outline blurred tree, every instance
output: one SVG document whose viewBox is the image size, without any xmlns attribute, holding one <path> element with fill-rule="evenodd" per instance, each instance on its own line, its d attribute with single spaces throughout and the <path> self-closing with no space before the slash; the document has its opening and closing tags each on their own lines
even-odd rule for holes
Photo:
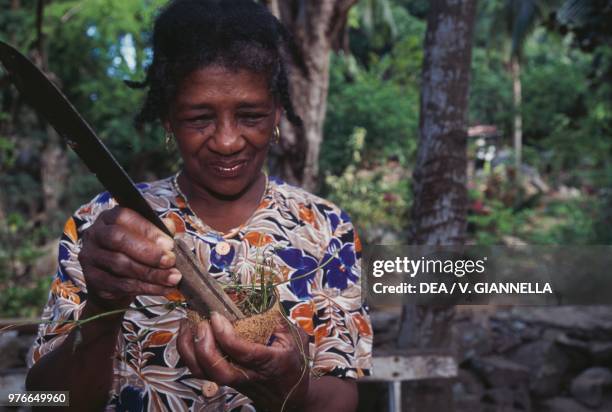
<svg viewBox="0 0 612 412">
<path fill-rule="evenodd" d="M 47 137 L 42 150 L 40 160 L 41 162 L 40 173 L 43 195 L 43 214 L 41 218 L 44 222 L 49 218 L 51 213 L 55 213 L 58 209 L 66 187 L 66 181 L 68 174 L 68 159 L 64 143 L 58 133 L 44 120 L 40 118 L 40 124 L 43 125 Z M 43 29 L 45 14 L 45 0 L 37 0 L 36 9 L 36 37 L 33 48 L 30 55 L 35 64 L 49 77 L 59 84 L 59 80 L 56 75 L 49 70 L 47 49 L 45 36 Z"/>
<path fill-rule="evenodd" d="M 357 0 L 346 0 L 315 2 L 304 0 L 264 0 L 269 8 L 282 22 L 294 38 L 289 79 L 293 102 L 304 123 L 303 128 L 298 128 L 283 119 L 281 143 L 274 148 L 271 154 L 271 170 L 292 183 L 298 184 L 310 191 L 317 189 L 319 174 L 319 158 L 320 148 L 323 138 L 323 128 L 327 104 L 330 55 L 333 49 L 346 47 L 346 29 L 348 13 Z"/>
<path fill-rule="evenodd" d="M 424 58 L 422 70 L 419 126 L 420 138 L 413 174 L 413 201 L 408 237 L 412 245 L 449 245 L 462 244 L 466 237 L 468 200 L 467 187 L 467 120 L 473 31 L 475 23 L 476 0 L 455 1 L 451 0 L 432 0 L 429 8 L 424 46 Z M 456 309 L 452 306 L 438 306 L 403 305 L 397 344 L 401 348 L 432 348 L 450 350 L 451 332 L 450 326 Z M 413 402 L 425 410 L 450 410 L 452 395 L 450 383 L 429 384 L 437 396 L 433 398 L 426 396 L 427 390 L 416 389 L 411 396 Z"/>
<path fill-rule="evenodd" d="M 521 71 L 525 41 L 538 25 L 543 22 L 554 20 L 555 12 L 563 4 L 563 0 L 505 0 L 502 4 L 493 2 L 488 5 L 488 9 L 493 9 L 493 17 L 491 21 L 490 32 L 493 43 L 505 45 L 506 50 L 509 46 L 509 67 L 512 79 L 513 101 L 513 142 L 515 154 L 515 169 L 520 173 L 522 161 L 523 131 L 523 118 L 522 114 L 523 90 L 521 78 Z M 574 3 L 589 3 L 584 0 L 565 0 L 565 4 Z"/>
<path fill-rule="evenodd" d="M 414 196 L 409 234 L 410 243 L 417 245 L 445 245 L 462 244 L 465 238 L 467 207 L 466 165 L 468 94 L 470 75 L 472 40 L 476 4 L 474 0 L 459 2 L 447 0 L 437 0 L 430 3 L 424 47 L 425 51 L 422 74 L 420 113 L 420 138 L 416 164 L 413 174 L 413 192 Z M 399 347 L 445 347 L 448 342 L 448 322 L 454 312 L 452 308 L 432 309 L 408 305 L 404 307 L 398 342 Z"/>
<path fill-rule="evenodd" d="M 32 218 L 35 222 L 46 221 L 58 208 L 64 191 L 68 170 L 67 157 L 60 136 L 40 118 L 33 116 L 28 122 L 28 126 L 34 133 L 46 135 L 40 147 L 40 167 L 36 172 L 36 178 L 40 180 L 42 192 L 42 205 L 36 208 L 36 213 Z M 4 22 L 8 26 L 14 24 L 15 20 L 22 19 L 32 23 L 29 27 L 29 31 L 22 31 L 19 36 L 17 31 L 11 33 L 8 40 L 15 44 L 19 44 L 32 61 L 51 78 L 57 82 L 57 76 L 49 70 L 47 46 L 44 30 L 45 8 L 47 2 L 39 0 L 35 3 L 31 2 L 25 7 L 18 0 L 11 0 L 9 8 L 10 17 Z M 12 91 L 7 80 L 3 88 L 3 111 L 6 115 L 2 116 L 0 129 L 2 133 L 9 136 L 18 134 L 15 126 L 23 119 L 22 112 L 23 102 Z M 6 138 L 6 143 L 12 143 L 12 139 Z M 30 16 L 29 20 L 25 18 L 26 14 Z"/>
<path fill-rule="evenodd" d="M 540 31 L 538 35 L 541 41 L 548 43 L 548 48 L 552 53 L 564 47 L 561 42 L 554 44 L 550 29 L 563 35 L 569 32 L 573 33 L 575 43 L 583 50 L 596 53 L 593 77 L 601 76 L 595 83 L 604 85 L 611 77 L 610 65 L 606 64 L 605 51 L 598 54 L 597 47 L 602 44 L 608 44 L 612 31 L 608 23 L 612 13 L 612 0 L 501 0 L 482 3 L 478 21 L 482 25 L 481 36 L 487 32 L 484 44 L 489 55 L 498 54 L 497 50 L 502 50 L 506 57 L 512 84 L 512 121 L 511 132 L 513 137 L 515 168 L 519 173 L 524 156 L 523 147 L 529 125 L 525 123 L 527 117 L 537 118 L 539 114 L 529 113 L 529 106 L 535 106 L 533 102 L 543 97 L 549 101 L 550 93 L 542 93 L 540 85 L 534 87 L 540 91 L 530 95 L 528 103 L 524 104 L 525 86 L 524 72 L 527 56 L 525 52 L 526 45 L 539 26 L 545 25 L 549 30 L 548 35 Z M 552 115 L 547 109 L 563 104 L 571 104 L 576 91 L 560 88 L 555 91 L 551 89 L 552 94 L 560 94 L 561 99 L 554 102 L 554 106 L 543 107 L 538 105 L 539 111 L 544 115 Z M 548 134 L 555 130 L 565 127 L 563 121 L 557 121 L 549 124 L 549 128 L 539 135 Z M 581 118 L 580 111 L 574 111 L 569 114 L 575 118 Z M 562 63 L 563 59 L 555 63 L 554 59 L 548 60 L 550 65 Z M 541 61 L 534 66 L 545 68 Z M 555 79 L 564 82 L 564 77 Z M 493 90 L 489 88 L 489 99 Z M 496 115 L 501 120 L 505 116 Z M 542 78 L 547 83 L 545 74 Z M 562 95 L 570 92 L 570 96 Z M 479 103 L 482 108 L 485 103 Z"/>
<path fill-rule="evenodd" d="M 506 24 L 501 26 L 505 29 L 505 33 L 511 39 L 510 62 L 510 69 L 512 77 L 513 86 L 514 122 L 513 138 L 515 154 L 515 168 L 520 174 L 522 159 L 523 129 L 522 108 L 521 58 L 524 44 L 527 37 L 533 30 L 538 22 L 546 18 L 552 11 L 558 5 L 559 1 L 553 0 L 507 0 L 502 16 Z"/>
<path fill-rule="evenodd" d="M 414 174 L 414 205 L 410 230 L 412 244 L 462 244 L 465 234 L 465 203 L 466 199 L 465 178 L 468 97 L 475 1 L 468 1 L 457 4 L 443 0 L 431 2 L 424 47 L 425 51 L 422 73 L 419 129 L 420 137 Z"/>
</svg>

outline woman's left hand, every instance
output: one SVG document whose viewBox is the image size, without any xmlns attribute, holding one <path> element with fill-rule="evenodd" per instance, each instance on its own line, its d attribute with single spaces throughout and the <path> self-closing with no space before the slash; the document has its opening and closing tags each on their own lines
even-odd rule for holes
<svg viewBox="0 0 612 412">
<path fill-rule="evenodd" d="M 259 406 L 271 410 L 280 410 L 284 403 L 286 407 L 299 405 L 304 406 L 308 396 L 309 383 L 308 348 L 308 337 L 301 329 L 289 325 L 287 320 L 280 321 L 274 333 L 274 342 L 269 346 L 253 343 L 239 337 L 231 323 L 221 315 L 214 313 L 209 321 L 203 320 L 198 325 L 195 337 L 187 320 L 182 321 L 177 343 L 179 353 L 195 377 L 212 380 L 218 384 L 232 387 L 247 396 Z"/>
</svg>

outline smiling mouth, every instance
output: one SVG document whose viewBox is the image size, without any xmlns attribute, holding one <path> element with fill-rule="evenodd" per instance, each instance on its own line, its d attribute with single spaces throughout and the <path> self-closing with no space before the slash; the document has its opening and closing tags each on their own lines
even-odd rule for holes
<svg viewBox="0 0 612 412">
<path fill-rule="evenodd" d="M 245 161 L 241 161 L 236 163 L 228 164 L 220 164 L 218 163 L 210 165 L 210 169 L 211 169 L 213 173 L 219 177 L 226 178 L 231 178 L 239 176 L 246 168 L 248 163 L 245 159 Z"/>
</svg>

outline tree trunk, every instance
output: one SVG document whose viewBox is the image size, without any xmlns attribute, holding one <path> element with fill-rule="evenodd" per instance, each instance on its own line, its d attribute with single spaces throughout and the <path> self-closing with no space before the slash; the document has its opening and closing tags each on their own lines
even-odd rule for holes
<svg viewBox="0 0 612 412">
<path fill-rule="evenodd" d="M 522 154 L 522 115 L 521 111 L 522 103 L 522 86 L 520 76 L 521 70 L 519 58 L 515 53 L 511 58 L 511 69 L 513 85 L 513 97 L 514 125 L 513 138 L 515 154 L 515 165 L 517 176 L 521 173 Z"/>
<path fill-rule="evenodd" d="M 42 184 L 45 219 L 54 218 L 53 213 L 61 210 L 60 207 L 60 201 L 66 187 L 66 183 L 68 176 L 68 158 L 61 138 L 52 126 L 47 125 L 46 129 L 47 135 L 45 144 L 42 152 L 40 169 Z"/>
<path fill-rule="evenodd" d="M 59 211 L 60 201 L 66 186 L 66 180 L 68 176 L 68 158 L 61 138 L 52 127 L 43 121 L 45 125 L 46 135 L 46 140 L 41 155 L 40 173 L 43 195 L 43 205 L 44 209 L 42 218 L 48 220 L 54 217 L 53 213 Z M 36 27 L 37 35 L 34 49 L 32 51 L 32 59 L 50 78 L 54 79 L 56 77 L 49 71 L 48 64 L 48 57 L 46 51 L 43 29 L 45 0 L 38 0 L 37 7 Z"/>
<path fill-rule="evenodd" d="M 329 62 L 332 49 L 339 44 L 346 25 L 347 13 L 357 0 L 321 0 L 315 1 L 293 0 L 266 0 L 267 6 L 281 21 L 292 35 L 295 42 L 295 50 L 290 51 L 289 88 L 297 114 L 302 118 L 304 125 L 302 129 L 294 127 L 284 118 L 281 124 L 281 142 L 272 149 L 270 165 L 271 173 L 279 175 L 290 183 L 299 185 L 310 191 L 315 191 L 318 185 L 319 169 L 318 165 L 320 148 L 323 138 L 323 126 L 325 117 L 329 80 Z"/>
<path fill-rule="evenodd" d="M 3 191 L 0 191 L 0 222 L 5 222 L 7 215 L 6 217 L 5 208 L 5 200 L 3 195 Z"/>
<path fill-rule="evenodd" d="M 431 2 L 426 31 L 420 109 L 420 141 L 413 177 L 413 188 L 414 200 L 409 231 L 410 243 L 417 245 L 454 245 L 464 243 L 467 225 L 467 196 L 466 179 L 467 157 L 467 120 L 472 40 L 476 0 L 459 1 L 453 0 L 436 0 Z M 398 341 L 399 347 L 446 347 L 449 337 L 448 323 L 453 315 L 453 308 L 429 308 L 408 306 L 404 308 Z"/>
<path fill-rule="evenodd" d="M 467 189 L 466 185 L 467 159 L 467 120 L 472 40 L 476 4 L 476 0 L 433 0 L 430 4 L 425 41 L 425 53 L 422 71 L 422 83 L 420 107 L 420 139 L 413 179 L 413 190 L 414 200 L 409 231 L 410 243 L 417 245 L 454 245 L 464 243 L 467 226 Z M 400 348 L 435 348 L 451 351 L 451 321 L 454 316 L 454 307 L 432 307 L 404 305 L 397 342 Z M 435 382 L 418 382 L 408 387 L 408 395 L 415 410 L 453 410 L 452 391 L 450 381 Z"/>
</svg>

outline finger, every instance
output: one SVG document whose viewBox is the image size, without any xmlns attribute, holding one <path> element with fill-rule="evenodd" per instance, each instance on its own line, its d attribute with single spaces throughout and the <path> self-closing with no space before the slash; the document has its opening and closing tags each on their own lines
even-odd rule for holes
<svg viewBox="0 0 612 412">
<path fill-rule="evenodd" d="M 117 298 L 117 299 L 129 296 L 148 295 L 152 295 L 163 296 L 174 291 L 174 288 L 151 284 L 136 279 L 130 278 L 118 277 L 110 274 L 104 270 L 94 266 L 88 266 L 85 273 L 87 287 L 92 289 L 101 297 L 108 299 Z"/>
<path fill-rule="evenodd" d="M 168 245 L 164 246 L 118 225 L 105 225 L 95 229 L 93 236 L 93 240 L 100 248 L 122 253 L 144 265 L 161 268 L 168 268 L 173 267 L 176 261 L 176 257 L 172 250 L 167 248 Z"/>
<path fill-rule="evenodd" d="M 106 212 L 104 212 L 99 216 L 106 225 L 116 225 L 124 227 L 129 227 L 132 232 L 136 233 L 145 238 L 157 243 L 165 249 L 170 250 L 173 248 L 174 244 L 173 239 L 152 223 L 133 210 L 126 208 L 116 207 Z"/>
<path fill-rule="evenodd" d="M 119 300 L 130 296 L 129 295 L 126 290 L 118 286 L 121 279 L 111 275 L 104 270 L 99 269 L 94 266 L 90 266 L 84 269 L 84 273 L 88 295 L 94 295 L 106 301 L 110 301 Z"/>
<path fill-rule="evenodd" d="M 117 278 L 121 280 L 121 287 L 126 289 L 129 295 L 134 296 L 143 295 L 160 296 L 164 296 L 175 292 L 175 288 L 157 285 L 141 281 L 136 279 L 130 278 Z"/>
<path fill-rule="evenodd" d="M 177 349 L 181 357 L 193 375 L 199 378 L 207 378 L 199 365 L 195 355 L 194 338 L 189 320 L 183 319 L 180 324 L 179 334 L 177 340 Z"/>
<path fill-rule="evenodd" d="M 218 384 L 231 386 L 245 380 L 245 376 L 238 375 L 239 373 L 228 361 L 222 354 L 217 346 L 212 330 L 208 322 L 205 320 L 199 323 L 197 329 L 197 337 L 198 341 L 195 346 L 196 359 L 200 366 L 211 379 Z"/>
<path fill-rule="evenodd" d="M 264 363 L 273 356 L 275 352 L 274 348 L 269 347 L 251 342 L 241 338 L 237 335 L 233 326 L 225 317 L 214 311 L 211 316 L 211 325 L 215 338 L 220 349 L 238 363 L 250 367 L 255 367 Z"/>
<path fill-rule="evenodd" d="M 84 270 L 84 275 L 88 289 L 94 288 L 97 290 L 101 290 L 113 293 L 121 292 L 124 290 L 119 285 L 121 282 L 121 278 L 116 277 L 104 270 L 92 265 L 88 265 Z"/>
<path fill-rule="evenodd" d="M 158 269 L 150 266 L 144 265 L 130 258 L 124 254 L 107 250 L 101 249 L 96 252 L 96 260 L 95 265 L 119 277 L 128 277 L 137 279 L 147 283 L 155 284 L 163 286 L 176 286 L 180 281 L 182 277 L 181 273 L 176 268 L 168 269 Z"/>
</svg>

